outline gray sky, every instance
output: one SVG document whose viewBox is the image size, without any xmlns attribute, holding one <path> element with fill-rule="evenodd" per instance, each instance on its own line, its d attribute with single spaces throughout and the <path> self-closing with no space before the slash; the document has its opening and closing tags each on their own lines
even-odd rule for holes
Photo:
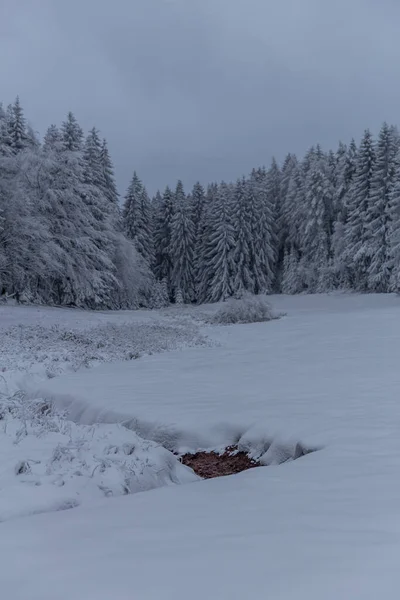
<svg viewBox="0 0 400 600">
<path fill-rule="evenodd" d="M 399 36 L 400 4 L 399 0 L 67 0 L 0 0 L 0 86 L 3 102 L 8 103 L 19 93 L 28 119 L 41 134 L 51 122 L 60 123 L 68 110 L 73 110 L 84 129 L 97 125 L 109 142 L 121 193 L 135 168 L 151 192 L 181 178 L 187 187 L 196 181 L 232 180 L 256 166 L 268 163 L 274 154 L 280 162 L 288 151 L 303 154 L 312 143 L 320 142 L 326 149 L 335 148 L 339 139 L 359 138 L 364 128 L 370 127 L 375 133 L 383 120 L 399 124 L 400 106 L 400 40 Z"/>
</svg>

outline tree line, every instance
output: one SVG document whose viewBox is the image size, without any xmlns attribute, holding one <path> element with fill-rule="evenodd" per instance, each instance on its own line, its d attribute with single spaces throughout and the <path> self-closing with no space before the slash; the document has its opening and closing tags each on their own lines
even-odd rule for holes
<svg viewBox="0 0 400 600">
<path fill-rule="evenodd" d="M 353 139 L 348 146 L 340 142 L 336 151 L 325 152 L 318 144 L 301 159 L 289 153 L 280 167 L 274 159 L 269 168 L 261 167 L 234 182 L 209 183 L 206 187 L 198 183 L 186 194 L 181 181 L 150 198 L 145 186 L 135 172 L 124 198 L 120 202 L 107 143 L 94 127 L 85 137 L 74 115 L 70 112 L 60 128 L 51 125 L 41 142 L 26 121 L 18 98 L 15 103 L 0 111 L 0 292 L 33 302 L 99 308 L 158 307 L 173 302 L 215 302 L 245 293 L 312 293 L 343 289 L 370 292 L 398 291 L 400 283 L 400 138 L 396 128 L 384 123 L 377 139 L 367 129 L 358 146 Z"/>
</svg>

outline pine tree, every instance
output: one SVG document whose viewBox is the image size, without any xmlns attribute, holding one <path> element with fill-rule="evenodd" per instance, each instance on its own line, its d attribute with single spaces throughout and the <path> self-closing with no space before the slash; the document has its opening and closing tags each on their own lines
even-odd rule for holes
<svg viewBox="0 0 400 600">
<path fill-rule="evenodd" d="M 179 294 L 182 294 L 183 301 L 187 303 L 194 301 L 194 272 L 193 259 L 194 237 L 194 228 L 192 210 L 185 196 L 182 182 L 178 181 L 175 193 L 174 204 L 174 213 L 171 224 L 171 238 L 170 253 L 173 265 L 172 278 L 172 288 L 175 292 L 175 301 L 178 302 Z"/>
<path fill-rule="evenodd" d="M 368 255 L 370 262 L 368 266 L 368 286 L 371 291 L 384 292 L 388 290 L 390 278 L 390 260 L 388 256 L 388 238 L 390 215 L 389 197 L 395 174 L 395 159 L 398 148 L 392 131 L 385 122 L 381 129 L 376 147 L 375 161 L 372 169 L 366 222 L 366 242 L 368 249 Z"/>
<path fill-rule="evenodd" d="M 296 250 L 293 248 L 286 251 L 284 256 L 282 284 L 282 293 L 287 294 L 295 294 L 300 293 L 303 289 L 301 273 L 299 273 L 299 259 Z"/>
<path fill-rule="evenodd" d="M 197 238 L 195 241 L 195 290 L 196 302 L 201 303 L 206 302 L 209 294 L 209 289 L 213 275 L 206 267 L 207 263 L 206 255 L 212 232 L 211 227 L 211 221 L 216 201 L 219 193 L 219 189 L 217 184 L 213 183 L 208 185 L 199 219 L 197 234 Z"/>
<path fill-rule="evenodd" d="M 203 236 L 205 223 L 204 222 L 206 199 L 204 188 L 198 181 L 194 186 L 191 194 L 192 198 L 194 231 L 195 238 L 194 245 L 194 259 L 195 281 L 199 282 L 201 278 L 202 263 Z"/>
<path fill-rule="evenodd" d="M 301 266 L 305 269 L 307 289 L 311 292 L 327 291 L 327 274 L 329 263 L 329 240 L 331 189 L 324 158 L 317 151 L 307 166 L 308 172 L 306 178 L 305 210 L 302 237 L 302 253 Z"/>
<path fill-rule="evenodd" d="M 375 159 L 374 145 L 370 131 L 366 130 L 360 145 L 356 160 L 355 173 L 348 194 L 347 208 L 348 214 L 344 238 L 346 249 L 342 256 L 349 274 L 351 288 L 360 291 L 365 291 L 368 287 L 368 270 L 370 259 L 370 253 L 367 242 L 367 231 L 369 199 L 372 175 Z"/>
<path fill-rule="evenodd" d="M 306 288 L 305 271 L 299 265 L 301 259 L 302 247 L 302 239 L 307 211 L 306 196 L 306 186 L 304 173 L 302 165 L 297 162 L 292 170 L 284 202 L 282 215 L 286 224 L 286 229 L 285 252 L 281 276 L 281 282 L 282 292 L 285 288 L 286 293 L 296 293 L 302 291 Z"/>
<path fill-rule="evenodd" d="M 287 217 L 288 213 L 287 206 L 287 196 L 293 171 L 297 167 L 298 161 L 294 154 L 288 154 L 286 157 L 281 170 L 279 200 L 276 209 L 277 252 L 276 279 L 276 289 L 279 291 L 281 284 L 283 269 L 283 260 L 288 248 L 288 226 Z"/>
<path fill-rule="evenodd" d="M 253 277 L 251 259 L 252 261 L 252 243 L 253 245 L 251 226 L 248 210 L 248 203 L 247 186 L 245 178 L 237 180 L 234 193 L 233 204 L 234 250 L 234 261 L 235 267 L 233 275 L 232 290 L 236 297 L 241 297 L 245 291 L 254 292 L 255 288 L 255 283 Z"/>
<path fill-rule="evenodd" d="M 114 168 L 109 152 L 107 143 L 105 139 L 103 139 L 100 152 L 100 163 L 102 171 L 102 177 L 104 184 L 104 191 L 108 200 L 117 208 L 119 197 L 115 180 Z"/>
<path fill-rule="evenodd" d="M 87 182 L 101 189 L 105 188 L 105 181 L 103 175 L 103 171 L 101 163 L 101 143 L 98 130 L 93 126 L 86 138 L 83 151 L 83 157 L 85 164 L 85 178 Z"/>
<path fill-rule="evenodd" d="M 207 273 L 207 281 L 208 285 L 207 300 L 211 302 L 217 302 L 221 300 L 225 300 L 232 295 L 232 274 L 234 270 L 233 256 L 234 240 L 234 231 L 232 223 L 231 205 L 230 198 L 230 190 L 226 183 L 222 183 L 218 188 L 218 192 L 215 199 L 213 210 L 210 214 L 209 226 L 210 230 L 205 251 L 205 262 L 204 269 Z"/>
<path fill-rule="evenodd" d="M 387 252 L 386 269 L 390 270 L 389 291 L 400 293 L 400 150 L 398 150 L 395 158 L 394 165 L 393 183 L 389 192 L 388 207 L 387 211 L 388 215 Z"/>
<path fill-rule="evenodd" d="M 165 285 L 167 285 L 169 296 L 172 297 L 172 277 L 173 263 L 171 253 L 171 235 L 172 221 L 174 213 L 174 195 L 168 186 L 165 190 L 161 201 L 155 209 L 155 219 L 154 238 L 155 256 L 154 271 L 157 278 L 161 281 L 165 281 Z"/>
<path fill-rule="evenodd" d="M 72 112 L 69 112 L 66 120 L 62 123 L 61 130 L 64 148 L 71 152 L 78 151 L 82 149 L 83 131 Z"/>
<path fill-rule="evenodd" d="M 14 103 L 11 107 L 9 121 L 8 125 L 9 129 L 9 139 L 12 150 L 16 153 L 26 148 L 27 144 L 26 123 L 22 107 L 18 95 Z"/>
<path fill-rule="evenodd" d="M 146 189 L 135 171 L 132 180 L 128 188 L 124 203 L 123 214 L 124 229 L 128 238 L 132 240 L 138 252 L 150 267 L 153 266 L 154 258 L 152 221 L 152 213 L 149 198 Z"/>
<path fill-rule="evenodd" d="M 264 168 L 253 172 L 247 185 L 249 217 L 252 236 L 251 255 L 251 269 L 253 276 L 255 293 L 271 293 L 274 283 L 277 257 L 276 210 L 280 189 L 280 178 L 276 163 L 274 160 L 271 168 L 267 173 Z"/>
<path fill-rule="evenodd" d="M 49 126 L 44 137 L 43 149 L 46 151 L 54 151 L 59 150 L 60 152 L 63 148 L 63 140 L 61 132 L 56 125 L 53 124 Z"/>
<path fill-rule="evenodd" d="M 8 156 L 11 152 L 11 142 L 9 130 L 9 125 L 7 113 L 4 109 L 2 104 L 0 102 L 0 156 Z"/>
</svg>

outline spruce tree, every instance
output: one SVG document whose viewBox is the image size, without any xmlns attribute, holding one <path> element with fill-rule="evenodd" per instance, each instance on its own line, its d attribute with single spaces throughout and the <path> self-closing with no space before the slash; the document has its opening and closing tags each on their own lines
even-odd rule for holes
<svg viewBox="0 0 400 600">
<path fill-rule="evenodd" d="M 146 262 L 149 267 L 153 267 L 154 257 L 152 219 L 152 213 L 149 198 L 146 189 L 135 171 L 126 194 L 123 210 L 123 217 L 124 229 L 128 239 L 132 240 L 136 249 Z"/>
<path fill-rule="evenodd" d="M 400 293 L 400 150 L 398 150 L 395 158 L 394 165 L 393 183 L 389 192 L 388 207 L 388 215 L 387 250 L 386 269 L 390 270 L 390 279 L 388 289 L 392 292 Z"/>
<path fill-rule="evenodd" d="M 181 296 L 186 304 L 194 300 L 194 267 L 193 263 L 194 231 L 193 217 L 190 205 L 187 201 L 184 191 L 182 182 L 178 181 L 175 193 L 174 202 L 174 213 L 171 224 L 171 238 L 170 253 L 173 265 L 172 278 L 171 282 L 177 304 Z"/>
<path fill-rule="evenodd" d="M 390 127 L 384 122 L 380 132 L 376 147 L 375 160 L 372 170 L 366 219 L 366 237 L 367 255 L 369 259 L 368 272 L 368 286 L 371 291 L 384 292 L 388 290 L 390 277 L 390 260 L 388 254 L 388 236 L 390 224 L 391 212 L 389 197 L 395 174 L 395 161 L 397 150 L 396 140 Z"/>
<path fill-rule="evenodd" d="M 276 216 L 277 198 L 280 192 L 280 178 L 276 163 L 274 160 L 271 169 L 267 172 L 263 169 L 254 170 L 247 184 L 248 204 L 248 214 L 250 222 L 252 242 L 251 247 L 251 269 L 253 276 L 255 293 L 271 293 L 274 284 L 277 255 Z"/>
<path fill-rule="evenodd" d="M 106 196 L 110 203 L 116 207 L 118 206 L 118 199 L 119 197 L 115 180 L 114 167 L 109 152 L 107 143 L 105 139 L 103 139 L 100 152 L 100 164 L 102 171 L 102 177 L 104 188 L 104 192 Z"/>
<path fill-rule="evenodd" d="M 205 262 L 204 269 L 208 274 L 207 300 L 211 302 L 217 302 L 221 300 L 225 300 L 232 295 L 232 274 L 234 270 L 233 254 L 234 242 L 234 231 L 232 223 L 232 210 L 229 187 L 223 182 L 218 188 L 209 222 L 209 234 L 204 256 Z"/>
<path fill-rule="evenodd" d="M 277 252 L 276 279 L 276 289 L 279 290 L 280 288 L 283 269 L 283 260 L 288 247 L 288 226 L 287 217 L 288 213 L 287 208 L 287 196 L 293 171 L 297 167 L 298 161 L 294 154 L 288 154 L 286 157 L 281 170 L 280 183 L 279 198 L 276 209 Z"/>
<path fill-rule="evenodd" d="M 357 148 L 354 140 L 352 140 L 348 148 L 344 144 L 340 144 L 337 154 L 337 167 L 336 186 L 334 192 L 334 199 L 335 221 L 333 226 L 332 243 L 333 266 L 336 280 L 337 287 L 342 288 L 346 288 L 350 287 L 350 274 L 346 265 L 346 244 L 345 237 L 348 218 L 348 213 L 349 193 L 356 169 L 356 164 Z"/>
<path fill-rule="evenodd" d="M 329 260 L 329 228 L 330 216 L 329 212 L 331 200 L 331 189 L 324 158 L 316 151 L 314 156 L 310 157 L 310 162 L 307 168 L 304 219 L 302 237 L 302 257 L 301 266 L 305 269 L 307 289 L 311 292 L 319 292 L 328 290 L 327 279 Z"/>
<path fill-rule="evenodd" d="M 154 271 L 156 276 L 160 281 L 164 281 L 168 289 L 168 293 L 172 298 L 172 277 L 173 263 L 171 253 L 171 235 L 172 221 L 174 213 L 174 195 L 170 188 L 167 186 L 162 197 L 161 201 L 155 208 L 155 217 L 154 238 L 155 256 Z"/>
<path fill-rule="evenodd" d="M 235 265 L 232 282 L 232 291 L 236 297 L 241 297 L 245 291 L 255 292 L 255 284 L 252 269 L 252 250 L 253 244 L 250 215 L 248 209 L 248 192 L 246 180 L 244 178 L 237 180 L 233 200 L 233 216 L 234 238 L 234 263 Z"/>
<path fill-rule="evenodd" d="M 207 267 L 207 261 L 206 257 L 208 245 L 210 241 L 211 232 L 211 220 L 215 204 L 217 200 L 219 192 L 218 186 L 215 182 L 208 185 L 204 200 L 198 227 L 197 237 L 195 240 L 195 260 L 194 264 L 195 270 L 195 290 L 196 302 L 201 303 L 206 302 L 209 292 L 209 288 L 213 275 Z"/>
<path fill-rule="evenodd" d="M 355 164 L 355 171 L 347 197 L 347 220 L 344 237 L 345 249 L 343 256 L 349 276 L 350 285 L 354 290 L 363 291 L 368 290 L 368 271 L 370 260 L 370 252 L 367 241 L 369 199 L 372 175 L 375 159 L 374 145 L 370 131 L 366 130 L 360 145 Z"/>
<path fill-rule="evenodd" d="M 18 95 L 15 101 L 11 108 L 8 126 L 9 130 L 9 138 L 12 151 L 16 153 L 26 148 L 27 144 L 26 123 L 22 107 Z"/>
<path fill-rule="evenodd" d="M 78 151 L 82 149 L 83 135 L 83 131 L 72 112 L 69 112 L 66 119 L 62 124 L 61 128 L 61 132 L 63 141 L 64 149 L 68 151 L 73 152 Z"/>
<path fill-rule="evenodd" d="M 100 189 L 104 189 L 105 184 L 101 162 L 101 143 L 98 130 L 94 127 L 93 127 L 87 136 L 84 145 L 83 156 L 85 164 L 85 175 L 87 182 L 92 184 Z"/>
</svg>

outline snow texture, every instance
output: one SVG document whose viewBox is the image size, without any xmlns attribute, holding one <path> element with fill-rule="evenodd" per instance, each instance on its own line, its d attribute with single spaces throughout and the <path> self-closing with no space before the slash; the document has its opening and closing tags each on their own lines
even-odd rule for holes
<svg viewBox="0 0 400 600">
<path fill-rule="evenodd" d="M 29 402 L 23 394 L 16 394 L 10 398 L 0 397 L 0 522 L 14 518 L 38 513 L 65 510 L 104 497 L 116 496 L 149 490 L 158 486 L 196 481 L 197 477 L 172 454 L 159 445 L 139 438 L 136 434 L 119 425 L 107 425 L 95 424 L 91 426 L 77 425 L 66 419 L 47 403 L 39 400 Z"/>
<path fill-rule="evenodd" d="M 398 345 L 400 334 L 400 304 L 396 295 L 354 295 L 336 294 L 272 298 L 273 307 L 288 314 L 285 318 L 269 322 L 228 327 L 204 326 L 219 345 L 169 352 L 70 373 L 42 382 L 41 398 L 61 399 L 68 396 L 79 426 L 102 421 L 142 421 L 162 433 L 181 431 L 186 441 L 215 447 L 234 442 L 253 451 L 267 466 L 224 478 L 162 488 L 116 498 L 94 498 L 75 509 L 12 519 L 0 524 L 0 575 L 2 594 L 8 599 L 50 600 L 127 598 L 185 600 L 261 598 L 281 598 L 285 600 L 375 600 L 380 597 L 397 599 L 400 580 L 398 561 L 400 546 L 399 506 L 400 490 L 398 474 L 400 470 Z M 27 477 L 27 473 L 15 474 L 29 455 L 13 448 L 12 478 Z M 301 448 L 319 450 L 276 466 Z M 109 439 L 97 451 L 102 456 Z M 32 382 L 31 399 L 38 383 Z"/>
</svg>

